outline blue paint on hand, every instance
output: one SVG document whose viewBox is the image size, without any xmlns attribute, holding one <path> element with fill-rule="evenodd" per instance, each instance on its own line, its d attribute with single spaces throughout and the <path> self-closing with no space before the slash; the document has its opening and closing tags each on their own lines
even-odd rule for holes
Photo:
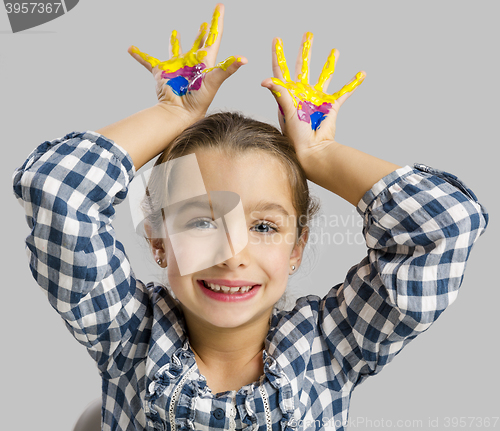
<svg viewBox="0 0 500 431">
<path fill-rule="evenodd" d="M 326 116 L 324 113 L 317 111 L 310 115 L 311 125 L 311 126 L 314 131 L 318 129 L 321 123 L 325 118 Z"/>
<path fill-rule="evenodd" d="M 178 96 L 182 96 L 186 94 L 188 90 L 189 82 L 185 77 L 181 76 L 177 76 L 177 77 L 170 79 L 169 80 L 166 84 L 166 85 L 170 86 L 173 92 Z"/>
</svg>

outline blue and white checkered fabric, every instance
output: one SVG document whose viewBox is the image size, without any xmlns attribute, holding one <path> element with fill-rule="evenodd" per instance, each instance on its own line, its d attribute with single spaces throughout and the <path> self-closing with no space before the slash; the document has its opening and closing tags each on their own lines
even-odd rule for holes
<svg viewBox="0 0 500 431">
<path fill-rule="evenodd" d="M 128 185 L 135 173 L 131 159 L 119 146 L 95 132 L 73 133 L 40 145 L 14 174 L 14 192 L 25 210 L 31 231 L 26 241 L 32 274 L 77 340 L 86 347 L 97 363 L 103 382 L 103 430 L 189 430 L 250 429 L 254 430 L 345 429 L 351 391 L 369 376 L 376 374 L 409 342 L 428 328 L 457 296 L 472 245 L 485 229 L 489 217 L 471 191 L 452 175 L 420 165 L 398 169 L 375 184 L 357 206 L 365 224 L 363 230 L 368 248 L 367 257 L 349 270 L 344 282 L 333 287 L 324 298 L 311 295 L 299 299 L 291 312 L 274 310 L 263 354 L 264 372 L 261 380 L 237 390 L 214 395 L 198 370 L 186 333 L 184 318 L 176 302 L 161 285 L 144 284 L 135 279 L 122 245 L 116 239 L 112 225 L 114 206 L 125 199 Z"/>
</svg>

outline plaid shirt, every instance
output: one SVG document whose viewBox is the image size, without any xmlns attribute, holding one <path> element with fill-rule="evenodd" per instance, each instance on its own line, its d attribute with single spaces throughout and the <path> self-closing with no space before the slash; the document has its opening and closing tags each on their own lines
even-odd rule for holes
<svg viewBox="0 0 500 431">
<path fill-rule="evenodd" d="M 376 374 L 397 355 L 406 344 L 428 328 L 457 296 L 472 245 L 485 229 L 489 217 L 472 192 L 454 176 L 422 165 L 401 168 L 380 180 L 364 196 L 357 208 L 364 221 L 363 231 L 368 248 L 367 257 L 349 270 L 344 282 L 333 287 L 324 298 L 311 295 L 298 299 L 292 311 L 273 310 L 263 353 L 264 373 L 260 380 L 235 391 L 213 394 L 198 369 L 187 337 L 184 318 L 176 302 L 161 285 L 150 283 L 146 285 L 135 279 L 121 243 L 116 240 L 112 226 L 114 207 L 126 197 L 128 185 L 135 173 L 131 159 L 120 147 L 101 135 L 89 131 L 82 133 L 75 132 L 40 145 L 14 174 L 14 192 L 26 211 L 30 234 L 26 240 L 30 268 L 34 277 L 75 338 L 86 347 L 96 362 L 102 378 L 103 430 L 202 430 L 235 429 L 262 430 L 345 429 L 352 390 L 369 376 Z"/>
</svg>

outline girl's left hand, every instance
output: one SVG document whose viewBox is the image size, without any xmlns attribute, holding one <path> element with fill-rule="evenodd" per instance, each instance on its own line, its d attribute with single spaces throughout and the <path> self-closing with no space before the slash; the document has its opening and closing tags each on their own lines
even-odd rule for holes
<svg viewBox="0 0 500 431">
<path fill-rule="evenodd" d="M 326 93 L 327 88 L 334 72 L 339 53 L 337 49 L 332 50 L 315 85 L 310 85 L 308 80 L 310 54 L 313 38 L 313 34 L 308 32 L 304 34 L 296 65 L 295 81 L 291 80 L 283 50 L 282 40 L 276 37 L 273 41 L 273 51 L 272 62 L 274 78 L 268 78 L 260 84 L 272 91 L 279 106 L 279 119 L 282 130 L 293 142 L 299 160 L 305 158 L 334 141 L 336 126 L 336 118 L 340 107 L 353 93 L 366 76 L 364 71 L 359 72 L 354 78 L 339 91 L 331 95 Z"/>
</svg>

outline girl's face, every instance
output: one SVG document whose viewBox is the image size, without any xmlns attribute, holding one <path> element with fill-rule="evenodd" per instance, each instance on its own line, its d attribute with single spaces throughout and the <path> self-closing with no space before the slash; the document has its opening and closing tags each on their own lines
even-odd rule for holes
<svg viewBox="0 0 500 431">
<path fill-rule="evenodd" d="M 196 150 L 196 156 L 206 190 L 210 196 L 211 191 L 229 191 L 239 195 L 244 211 L 248 243 L 240 252 L 227 259 L 205 269 L 181 276 L 169 235 L 163 242 L 163 249 L 154 250 L 156 260 L 159 256 L 166 264 L 170 286 L 180 302 L 184 311 L 204 324 L 224 328 L 232 328 L 262 319 L 268 319 L 273 306 L 284 293 L 292 265 L 299 266 L 304 246 L 303 241 L 297 246 L 297 220 L 291 197 L 289 181 L 279 161 L 265 152 L 255 151 L 232 158 L 210 149 Z M 203 235 L 225 228 L 206 217 L 198 217 L 186 215 L 186 221 L 195 234 Z M 253 286 L 248 292 L 225 293 L 221 290 L 215 292 L 204 285 L 205 281 L 224 286 L 240 285 Z M 179 185 L 189 180 L 189 173 L 180 172 L 176 177 Z"/>
</svg>

